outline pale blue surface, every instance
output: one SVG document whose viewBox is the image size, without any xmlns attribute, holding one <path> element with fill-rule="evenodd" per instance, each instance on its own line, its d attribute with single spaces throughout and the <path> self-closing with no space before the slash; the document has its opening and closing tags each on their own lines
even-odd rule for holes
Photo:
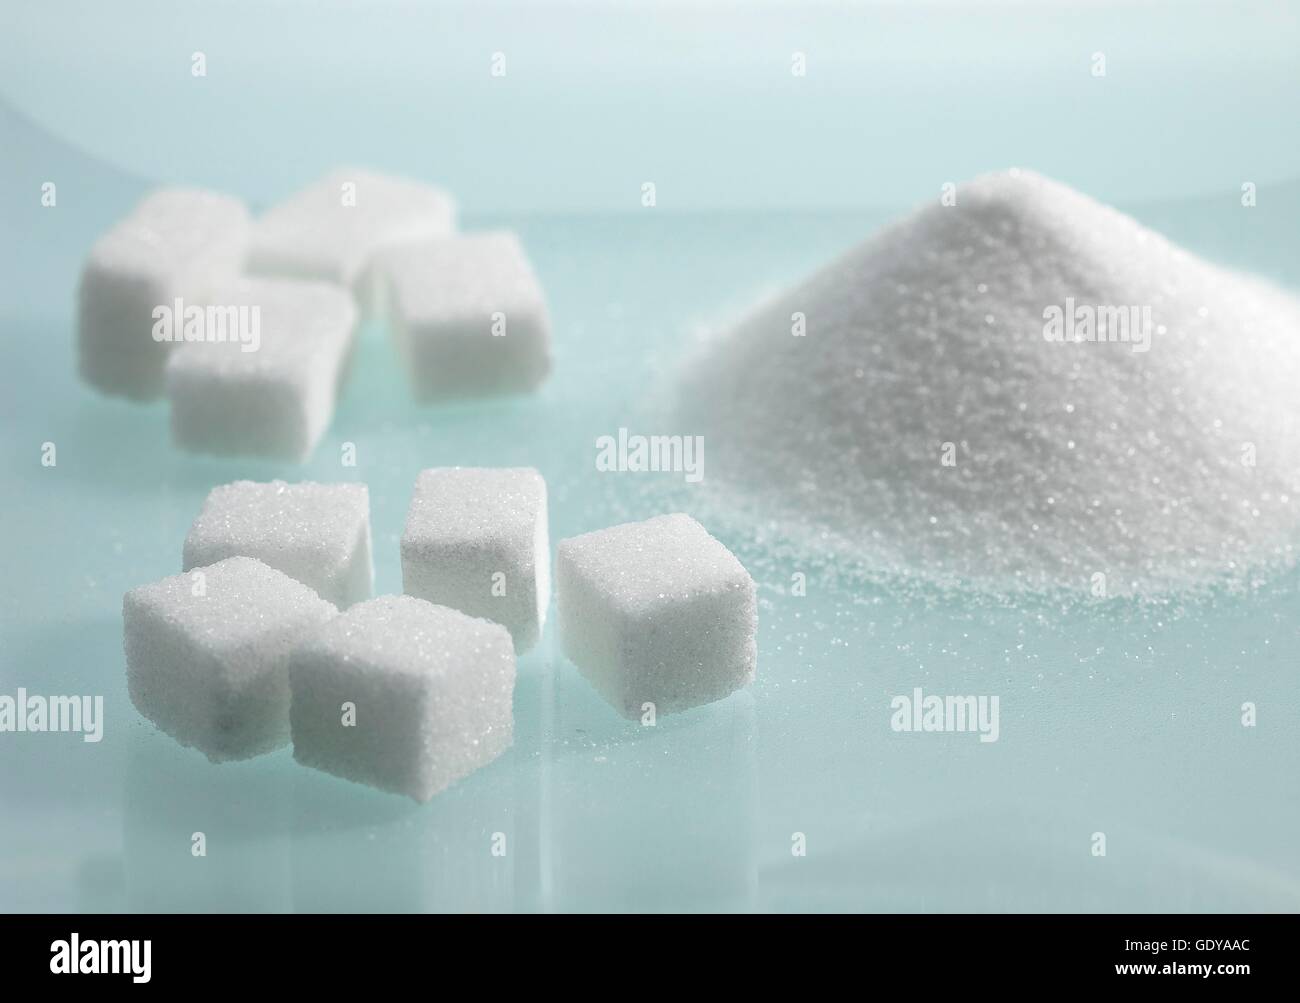
<svg viewBox="0 0 1300 1003">
<path fill-rule="evenodd" d="M 78 29 L 52 71 L 8 36 L 1 111 L 0 268 L 1 469 L 0 692 L 103 693 L 108 723 L 99 746 L 70 735 L 0 735 L 0 908 L 46 910 L 479 909 L 1294 910 L 1300 907 L 1300 611 L 1296 575 L 1253 596 L 1147 611 L 996 607 L 952 597 L 936 603 L 838 582 L 833 567 L 811 564 L 808 598 L 782 595 L 790 574 L 741 526 L 716 526 L 756 572 L 761 595 L 759 680 L 745 693 L 644 729 L 617 718 L 557 653 L 553 631 L 520 665 L 514 750 L 424 807 L 296 767 L 289 752 L 219 768 L 157 734 L 125 697 L 119 603 L 128 587 L 179 571 L 181 539 L 208 488 L 236 477 L 361 478 L 371 486 L 379 592 L 401 589 L 396 541 L 417 470 L 435 464 L 537 465 L 549 480 L 553 540 L 656 510 L 648 480 L 595 472 L 593 437 L 638 423 L 696 325 L 721 321 L 862 237 L 889 215 L 866 207 L 904 205 L 972 172 L 1017 161 L 1134 208 L 1139 217 L 1202 253 L 1300 287 L 1297 186 L 1296 132 L 1295 63 L 1278 59 L 1285 28 L 1200 13 L 1160 49 L 1146 12 L 1123 24 L 1103 8 L 1095 20 L 1146 67 L 1174 65 L 1137 106 L 1051 109 L 1113 124 L 1118 140 L 1062 157 L 1036 123 L 1051 119 L 1038 103 L 1000 111 L 991 138 L 967 120 L 1005 85 L 1006 62 L 989 57 L 990 90 L 942 77 L 948 62 L 937 55 L 820 95 L 830 106 L 875 87 L 912 146 L 899 155 L 827 127 L 824 143 L 853 160 L 780 150 L 766 163 L 743 114 L 745 86 L 709 61 L 733 50 L 685 43 L 680 20 L 662 22 L 689 54 L 687 81 L 717 79 L 728 96 L 699 102 L 646 54 L 626 64 L 604 51 L 619 92 L 673 109 L 613 183 L 614 148 L 559 128 L 569 120 L 551 104 L 525 134 L 528 170 L 473 151 L 517 133 L 437 103 L 438 122 L 459 124 L 447 174 L 419 159 L 417 138 L 404 131 L 383 147 L 365 111 L 401 78 L 351 78 L 360 131 L 349 150 L 317 131 L 337 93 L 269 83 L 269 101 L 237 106 L 249 138 L 271 134 L 283 104 L 316 110 L 300 150 L 286 133 L 277 160 L 193 148 L 194 124 L 173 119 L 178 96 L 164 94 L 155 118 L 144 78 L 115 69 L 158 32 L 126 17 L 104 24 L 107 67 L 90 59 Z M 222 183 L 253 199 L 290 187 L 338 158 L 406 169 L 458 185 L 472 226 L 499 222 L 518 227 L 550 297 L 557 339 L 555 377 L 533 398 L 446 411 L 415 408 L 382 331 L 368 331 L 334 427 L 304 467 L 189 457 L 169 445 L 165 404 L 139 407 L 101 398 L 75 382 L 71 336 L 72 291 L 86 246 L 145 189 L 132 175 Z M 888 698 L 919 685 L 932 692 L 1000 694 L 1001 740 L 891 733 Z M 607 213 L 644 178 L 647 155 L 688 181 L 691 207 L 752 205 L 752 212 Z M 577 125 L 606 121 L 626 147 L 639 132 L 570 64 Z M 759 162 L 754 177 L 686 153 L 716 126 Z M 1219 79 L 1196 77 L 1197 45 L 1218 34 Z M 985 29 L 1037 63 L 1056 66 L 1032 38 Z M 97 121 L 133 98 L 134 133 L 124 136 Z M 792 43 L 769 23 L 762 43 L 784 67 Z M 263 74 L 253 37 L 226 50 Z M 1259 180 L 1260 207 L 1240 209 L 1237 186 Z M 548 38 L 550 67 L 585 47 Z M 39 208 L 39 183 L 58 180 L 58 209 Z M 920 127 L 941 89 L 951 118 Z M 862 38 L 884 51 L 893 13 Z M 357 443 L 359 468 L 339 467 L 340 442 Z M 986 143 L 946 155 L 953 130 Z M 193 831 L 208 834 L 208 858 L 188 854 Z M 1259 727 L 1240 726 L 1243 701 L 1259 705 Z M 40 467 L 42 442 L 58 444 L 58 467 Z M 531 215 L 550 199 L 581 213 Z M 1089 838 L 1105 831 L 1108 857 L 1092 858 Z M 793 832 L 806 833 L 808 857 L 790 856 Z M 834 38 L 834 24 L 810 19 L 812 37 Z M 496 831 L 507 833 L 506 858 L 488 852 Z M 853 212 L 808 212 L 816 204 L 859 205 Z M 1005 14 L 1032 36 L 1040 18 Z M 940 29 L 939 44 L 974 57 Z M 478 53 L 490 32 L 456 50 Z M 1184 155 L 1197 142 L 1217 160 Z M 1125 140 L 1149 137 L 1136 156 Z"/>
</svg>

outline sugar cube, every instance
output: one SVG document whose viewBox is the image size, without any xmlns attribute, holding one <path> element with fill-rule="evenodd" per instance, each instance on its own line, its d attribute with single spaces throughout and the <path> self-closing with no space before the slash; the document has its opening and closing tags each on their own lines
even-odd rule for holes
<svg viewBox="0 0 1300 1003">
<path fill-rule="evenodd" d="M 147 196 L 133 211 L 95 242 L 84 265 L 78 292 L 78 364 L 82 378 L 104 392 L 147 401 L 162 395 L 164 366 L 174 342 L 159 329 L 162 313 L 190 305 L 203 305 L 213 288 L 230 280 L 241 270 L 247 253 L 251 225 L 247 210 L 239 200 L 206 190 L 162 189 Z"/>
<path fill-rule="evenodd" d="M 245 480 L 215 487 L 208 495 L 185 540 L 183 551 L 183 570 L 205 566 L 235 555 L 253 557 L 313 588 L 323 598 L 341 609 L 370 597 L 373 584 L 373 570 L 368 488 L 362 483 L 257 483 Z"/>
<path fill-rule="evenodd" d="M 374 298 L 374 279 L 371 266 L 378 252 L 401 244 L 444 237 L 455 232 L 456 207 L 448 193 L 426 184 L 354 168 L 340 168 L 270 209 L 255 222 L 249 271 L 261 274 L 323 279 L 351 287 L 367 313 Z"/>
<path fill-rule="evenodd" d="M 606 700 L 627 718 L 641 717 L 652 703 L 655 714 L 674 712 L 717 700 L 752 681 L 755 673 L 757 612 L 755 583 L 734 555 L 689 515 L 673 514 L 605 529 L 561 541 L 557 551 L 556 583 L 559 626 L 563 652 Z"/>
<path fill-rule="evenodd" d="M 213 300 L 253 326 L 238 338 L 185 342 L 176 349 L 168 363 L 166 377 L 174 440 L 184 448 L 223 455 L 254 455 L 302 461 L 308 457 L 332 420 L 338 391 L 350 359 L 357 314 L 351 295 L 343 288 L 326 283 L 279 279 L 243 279 L 217 290 Z"/>
<path fill-rule="evenodd" d="M 124 596 L 123 611 L 128 693 L 139 712 L 183 745 L 198 748 L 214 762 L 249 758 L 286 745 L 289 737 L 288 661 L 290 652 L 304 635 L 336 615 L 336 609 L 306 586 L 250 557 L 235 557 L 133 589 Z"/>
<path fill-rule="evenodd" d="M 550 563 L 547 518 L 546 484 L 539 472 L 531 468 L 436 468 L 423 471 L 418 477 L 400 545 L 404 593 L 500 623 L 510 631 L 517 653 L 535 646 L 543 626 L 550 595 Z"/>
<path fill-rule="evenodd" d="M 409 596 L 384 596 L 358 604 L 317 630 L 297 648 L 290 659 L 291 727 L 295 758 L 301 763 L 335 775 L 423 801 L 502 754 L 512 743 L 515 658 L 506 628 Z"/>
<path fill-rule="evenodd" d="M 542 382 L 550 371 L 550 328 L 544 293 L 517 237 L 505 231 L 460 236 L 396 249 L 382 256 L 378 267 L 387 286 L 394 336 L 409 370 L 415 396 L 422 402 L 529 391 Z"/>
</svg>

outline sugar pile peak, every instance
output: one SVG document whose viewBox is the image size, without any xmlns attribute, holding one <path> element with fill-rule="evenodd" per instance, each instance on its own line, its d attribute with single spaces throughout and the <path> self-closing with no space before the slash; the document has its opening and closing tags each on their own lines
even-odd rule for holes
<svg viewBox="0 0 1300 1003">
<path fill-rule="evenodd" d="M 761 308 L 703 350 L 682 379 L 682 419 L 709 439 L 713 468 L 740 500 L 802 527 L 817 541 L 876 571 L 995 591 L 1086 590 L 1095 595 L 1152 594 L 1248 579 L 1254 568 L 1295 562 L 1300 511 L 1300 302 L 1268 285 L 1204 262 L 1126 216 L 1060 184 L 1025 171 L 1010 171 L 958 186 L 955 204 L 921 208 Z"/>
</svg>

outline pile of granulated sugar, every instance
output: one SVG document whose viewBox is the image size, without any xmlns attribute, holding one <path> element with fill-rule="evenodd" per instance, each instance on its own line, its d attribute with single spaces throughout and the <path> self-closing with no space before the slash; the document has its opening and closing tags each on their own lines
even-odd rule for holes
<svg viewBox="0 0 1300 1003">
<path fill-rule="evenodd" d="M 1300 302 L 1270 286 L 1201 261 L 1130 218 L 1056 182 L 1015 170 L 959 185 L 955 206 L 926 206 L 870 239 L 708 345 L 689 366 L 680 389 L 679 422 L 708 441 L 708 481 L 811 540 L 877 572 L 995 591 L 1077 589 L 1093 595 L 1149 595 L 1258 580 L 1260 573 L 1295 563 L 1300 519 Z M 1119 306 L 1133 323 L 1121 331 Z"/>
</svg>

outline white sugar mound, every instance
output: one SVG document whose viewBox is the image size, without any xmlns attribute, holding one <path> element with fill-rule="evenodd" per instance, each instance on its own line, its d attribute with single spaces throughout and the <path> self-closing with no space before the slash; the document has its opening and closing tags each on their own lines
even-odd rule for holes
<svg viewBox="0 0 1300 1003">
<path fill-rule="evenodd" d="M 1080 590 L 1089 595 L 1160 595 L 1214 585 L 1246 585 L 1294 563 L 1300 548 L 1300 302 L 1269 285 L 1201 261 L 1128 217 L 1066 187 L 1025 171 L 1010 171 L 959 185 L 955 206 L 930 205 L 889 227 L 704 347 L 681 383 L 680 422 L 709 443 L 710 477 L 755 510 L 877 572 L 999 592 Z M 1063 341 L 1048 341 L 1053 305 L 1061 311 Z M 1133 324 L 1121 331 L 1119 307 Z"/>
</svg>

